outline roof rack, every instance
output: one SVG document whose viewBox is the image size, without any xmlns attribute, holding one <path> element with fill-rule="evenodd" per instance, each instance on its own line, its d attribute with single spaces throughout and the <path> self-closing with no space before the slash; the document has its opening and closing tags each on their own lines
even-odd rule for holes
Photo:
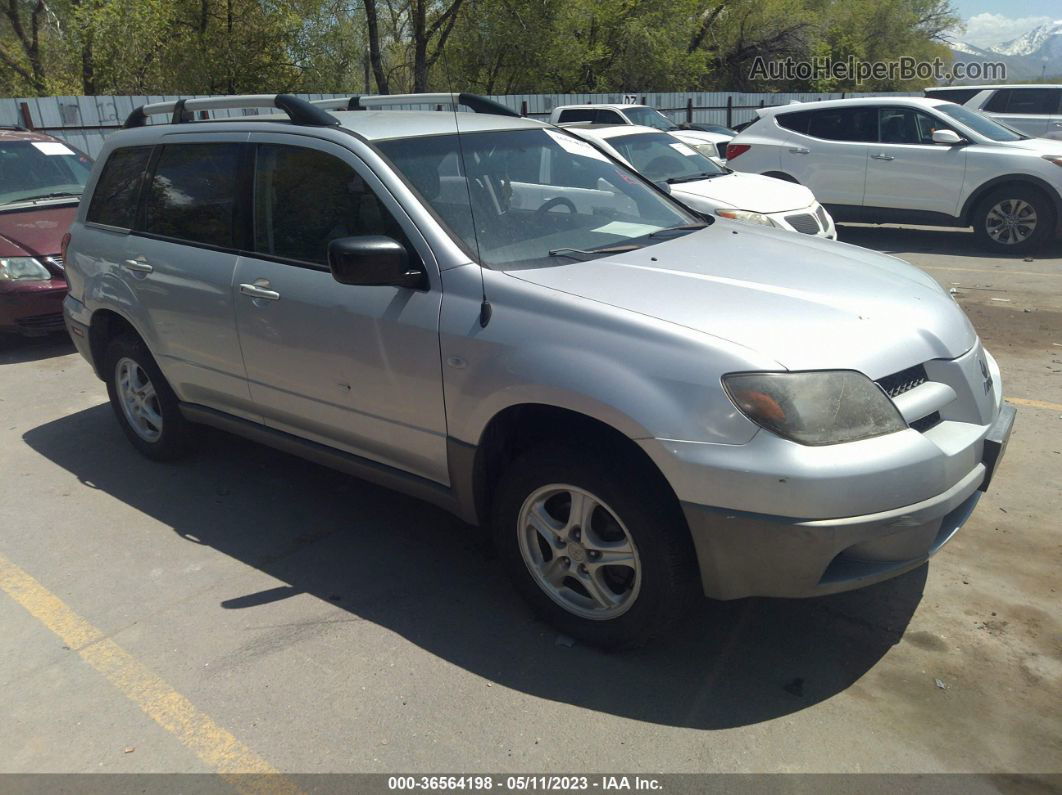
<svg viewBox="0 0 1062 795">
<path fill-rule="evenodd" d="M 289 94 L 268 95 L 262 94 L 183 99 L 149 104 L 135 108 L 128 116 L 123 127 L 132 128 L 145 126 L 148 115 L 171 114 L 170 124 L 192 122 L 194 111 L 243 108 L 275 108 L 285 112 L 293 124 L 312 126 L 334 126 L 340 123 L 335 117 L 307 101 Z"/>
<path fill-rule="evenodd" d="M 311 103 L 320 108 L 352 110 L 367 110 L 366 106 L 383 107 L 413 104 L 462 105 L 477 113 L 519 117 L 519 113 L 493 100 L 476 94 L 456 93 L 425 93 L 382 95 L 359 95 L 342 98 L 315 100 Z"/>
</svg>

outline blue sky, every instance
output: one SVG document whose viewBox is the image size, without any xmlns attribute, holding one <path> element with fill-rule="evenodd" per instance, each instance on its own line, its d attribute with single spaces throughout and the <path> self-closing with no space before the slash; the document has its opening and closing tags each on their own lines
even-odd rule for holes
<svg viewBox="0 0 1062 795">
<path fill-rule="evenodd" d="M 951 0 L 956 12 L 967 24 L 966 32 L 955 32 L 955 37 L 981 47 L 1003 43 L 1023 34 L 1037 25 L 1048 21 L 1062 19 L 1062 6 L 1058 0 Z"/>
</svg>

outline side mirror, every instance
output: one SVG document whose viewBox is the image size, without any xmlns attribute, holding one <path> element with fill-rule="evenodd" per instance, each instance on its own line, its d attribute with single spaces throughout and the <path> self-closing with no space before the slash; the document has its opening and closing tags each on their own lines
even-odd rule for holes
<svg viewBox="0 0 1062 795">
<path fill-rule="evenodd" d="M 933 144 L 952 145 L 962 144 L 965 140 L 955 132 L 948 129 L 933 130 L 932 137 Z"/>
<path fill-rule="evenodd" d="M 409 263 L 409 254 L 404 246 L 392 238 L 376 235 L 339 238 L 330 242 L 328 248 L 328 263 L 334 279 L 341 284 L 368 286 L 395 286 L 415 289 L 425 287 L 426 281 L 424 270 Z"/>
</svg>

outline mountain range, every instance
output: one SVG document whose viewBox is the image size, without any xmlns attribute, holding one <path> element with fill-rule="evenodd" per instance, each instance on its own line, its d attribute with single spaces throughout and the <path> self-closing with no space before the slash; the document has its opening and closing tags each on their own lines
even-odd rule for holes
<svg viewBox="0 0 1062 795">
<path fill-rule="evenodd" d="M 1007 65 L 1007 82 L 1045 78 L 1058 78 L 1062 83 L 1062 19 L 1038 25 L 1024 34 L 1004 43 L 987 47 L 978 47 L 955 38 L 948 43 L 957 62 L 984 61 L 1001 61 Z"/>
</svg>

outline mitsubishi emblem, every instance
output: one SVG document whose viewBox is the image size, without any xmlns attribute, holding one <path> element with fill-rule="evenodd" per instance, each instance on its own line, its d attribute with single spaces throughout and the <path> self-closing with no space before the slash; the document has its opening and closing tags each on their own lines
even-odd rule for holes
<svg viewBox="0 0 1062 795">
<path fill-rule="evenodd" d="M 986 395 L 990 393 L 993 385 L 993 380 L 988 367 L 984 358 L 979 358 L 979 364 L 983 379 L 983 383 L 984 391 Z"/>
</svg>

